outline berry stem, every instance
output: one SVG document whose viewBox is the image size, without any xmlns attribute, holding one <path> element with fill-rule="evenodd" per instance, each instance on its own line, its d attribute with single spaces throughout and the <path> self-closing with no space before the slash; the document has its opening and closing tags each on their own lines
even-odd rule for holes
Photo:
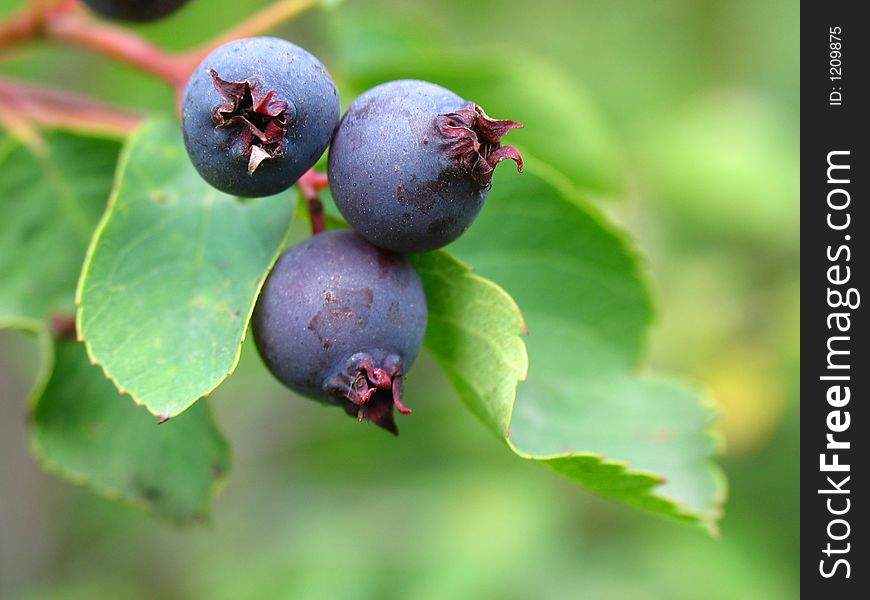
<svg viewBox="0 0 870 600">
<path fill-rule="evenodd" d="M 190 73 L 188 65 L 178 57 L 172 55 L 125 29 L 100 23 L 81 15 L 60 13 L 46 16 L 44 30 L 47 37 L 64 41 L 73 45 L 88 49 L 117 61 L 128 64 L 158 77 L 174 87 L 180 87 L 185 84 Z"/>
<path fill-rule="evenodd" d="M 328 179 L 326 175 L 317 172 L 313 169 L 309 169 L 297 182 L 297 186 L 306 201 L 311 222 L 312 235 L 316 235 L 326 230 L 325 225 L 324 208 L 319 196 L 319 191 L 328 187 Z"/>
</svg>

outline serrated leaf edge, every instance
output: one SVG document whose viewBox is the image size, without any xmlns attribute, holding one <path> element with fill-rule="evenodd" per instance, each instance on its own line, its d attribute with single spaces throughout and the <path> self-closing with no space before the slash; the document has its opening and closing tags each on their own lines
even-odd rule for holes
<svg viewBox="0 0 870 600">
<path fill-rule="evenodd" d="M 136 510 L 146 513 L 175 526 L 181 526 L 194 523 L 198 520 L 210 521 L 211 500 L 218 495 L 227 481 L 232 463 L 231 449 L 228 440 L 218 426 L 210 405 L 207 411 L 209 420 L 218 436 L 218 443 L 227 454 L 227 468 L 212 480 L 208 496 L 204 502 L 198 506 L 196 516 L 189 521 L 174 519 L 156 509 L 154 505 L 125 494 L 121 489 L 95 483 L 85 474 L 64 469 L 57 463 L 47 458 L 32 429 L 34 425 L 34 413 L 54 370 L 54 344 L 44 322 L 38 319 L 26 318 L 2 317 L 0 321 L 0 329 L 14 330 L 33 335 L 37 341 L 41 358 L 41 364 L 31 390 L 28 395 L 27 407 L 28 444 L 31 455 L 44 471 L 62 480 L 89 490 L 99 496 L 128 506 Z"/>
<path fill-rule="evenodd" d="M 211 502 L 222 490 L 228 479 L 232 464 L 232 454 L 228 440 L 217 425 L 212 409 L 208 407 L 208 417 L 218 436 L 218 442 L 227 455 L 227 468 L 222 470 L 219 475 L 212 479 L 208 494 L 203 503 L 196 507 L 196 511 L 190 519 L 174 518 L 157 509 L 156 505 L 124 493 L 120 488 L 96 483 L 83 473 L 64 468 L 46 457 L 35 435 L 31 432 L 29 439 L 30 452 L 43 469 L 48 473 L 60 479 L 89 490 L 99 496 L 119 503 L 152 516 L 165 523 L 178 527 L 194 525 L 200 523 L 211 523 Z M 30 417 L 28 421 L 29 427 L 33 427 L 32 413 L 41 397 L 33 397 Z M 154 427 L 162 426 L 154 423 Z"/>
<path fill-rule="evenodd" d="M 628 231 L 607 218 L 599 206 L 588 200 L 568 178 L 547 163 L 536 159 L 521 144 L 517 146 L 525 158 L 527 164 L 535 164 L 536 175 L 555 188 L 565 200 L 581 209 L 605 231 L 618 238 L 625 252 L 637 266 L 636 271 L 639 280 L 648 293 L 649 319 L 642 334 L 642 344 L 634 358 L 637 369 L 642 366 L 648 353 L 653 328 L 658 312 L 657 296 L 651 292 L 654 287 L 648 259 L 637 247 Z M 651 495 L 672 505 L 677 515 L 684 515 L 696 520 L 715 537 L 719 534 L 716 522 L 724 515 L 724 506 L 727 495 L 727 481 L 721 468 L 712 458 L 721 453 L 722 437 L 715 428 L 715 417 L 705 433 L 714 442 L 715 450 L 706 458 L 707 467 L 716 481 L 716 493 L 710 513 L 691 510 L 683 504 L 665 496 L 652 492 L 662 484 L 650 489 Z M 507 443 L 520 458 L 542 462 L 579 456 L 601 456 L 594 453 L 563 453 L 551 455 L 535 455 L 523 452 L 508 439 Z M 602 457 L 604 463 L 622 466 L 626 473 L 652 476 L 664 483 L 666 478 L 654 472 L 631 468 L 629 463 Z M 717 409 L 708 391 L 699 391 L 700 404 L 715 414 Z"/>
<path fill-rule="evenodd" d="M 134 142 L 149 129 L 167 121 L 165 119 L 155 119 L 145 123 L 128 138 L 121 151 L 116 169 L 112 190 L 105 210 L 95 230 L 88 247 L 77 284 L 75 297 L 76 311 L 76 330 L 79 341 L 84 342 L 89 359 L 94 365 L 99 365 L 107 379 L 113 383 L 120 393 L 129 395 L 137 406 L 143 406 L 158 419 L 171 419 L 181 414 L 200 399 L 207 397 L 234 373 L 241 358 L 242 346 L 247 337 L 248 325 L 252 316 L 257 299 L 265 283 L 266 277 L 279 257 L 287 241 L 295 214 L 291 216 L 291 220 L 263 276 L 259 278 L 253 299 L 245 315 L 245 325 L 231 365 L 226 374 L 220 377 L 211 387 L 179 409 L 167 415 L 154 410 L 132 392 L 125 389 L 105 365 L 98 360 L 89 341 L 82 333 L 82 294 L 96 248 L 113 213 L 120 186 L 121 175 L 127 166 Z M 296 195 L 289 194 L 293 202 L 297 202 Z"/>
<path fill-rule="evenodd" d="M 439 251 L 439 254 L 461 270 L 467 278 L 494 291 L 511 306 L 520 324 L 516 332 L 522 349 L 522 361 L 518 377 L 517 384 L 526 380 L 528 373 L 528 352 L 522 336 L 528 333 L 524 316 L 518 304 L 503 288 L 494 282 L 475 273 L 472 267 L 453 255 L 445 251 Z M 516 387 L 506 420 L 506 430 L 501 432 L 494 428 L 493 432 L 508 439 L 516 400 Z M 442 368 L 447 372 L 453 372 L 435 351 L 427 346 L 427 350 L 434 356 Z M 415 268 L 420 269 L 416 263 Z"/>
</svg>

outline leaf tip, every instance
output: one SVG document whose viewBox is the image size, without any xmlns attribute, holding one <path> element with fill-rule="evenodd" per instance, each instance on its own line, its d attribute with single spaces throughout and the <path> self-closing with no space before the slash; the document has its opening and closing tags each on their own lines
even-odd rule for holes
<svg viewBox="0 0 870 600">
<path fill-rule="evenodd" d="M 522 335 L 529 335 L 529 330 L 528 325 L 522 310 L 513 298 L 512 296 L 509 296 L 511 301 L 514 305 L 519 321 L 519 330 Z"/>
</svg>

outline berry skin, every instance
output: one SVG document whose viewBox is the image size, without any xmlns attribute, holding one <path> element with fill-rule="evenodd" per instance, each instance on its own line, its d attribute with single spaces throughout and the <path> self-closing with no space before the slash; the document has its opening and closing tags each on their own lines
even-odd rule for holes
<svg viewBox="0 0 870 600">
<path fill-rule="evenodd" d="M 212 186 L 227 193 L 244 197 L 258 197 L 280 193 L 288 188 L 319 159 L 325 150 L 338 122 L 340 109 L 336 86 L 326 69 L 312 54 L 285 40 L 267 36 L 234 41 L 215 50 L 198 67 L 189 81 L 183 100 L 183 124 L 185 144 L 192 162 L 199 173 Z"/>
<path fill-rule="evenodd" d="M 174 12 L 189 1 L 187 0 L 82 0 L 93 12 L 108 18 L 125 21 L 144 22 L 158 20 L 165 17 Z"/>
<path fill-rule="evenodd" d="M 252 325 L 256 345 L 264 362 L 277 379 L 300 394 L 321 402 L 342 406 L 348 414 L 362 420 L 367 419 L 393 433 L 398 434 L 392 410 L 394 405 L 403 415 L 411 412 L 402 403 L 402 380 L 419 353 L 427 322 L 427 307 L 420 278 L 406 258 L 372 245 L 352 230 L 321 232 L 285 252 L 279 259 L 265 283 L 253 314 Z"/>
<path fill-rule="evenodd" d="M 335 133 L 329 155 L 329 179 L 334 200 L 345 219 L 373 244 L 398 252 L 425 252 L 444 246 L 459 237 L 477 216 L 489 191 L 494 168 L 502 159 L 513 159 L 522 171 L 522 159 L 514 147 L 501 146 L 499 139 L 512 129 L 522 127 L 518 122 L 491 120 L 478 105 L 466 101 L 443 87 L 422 81 L 404 80 L 382 84 L 364 93 L 349 108 Z"/>
</svg>

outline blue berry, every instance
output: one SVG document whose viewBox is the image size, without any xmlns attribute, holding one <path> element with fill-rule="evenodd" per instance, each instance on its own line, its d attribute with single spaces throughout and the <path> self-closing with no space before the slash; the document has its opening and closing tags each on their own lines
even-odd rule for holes
<svg viewBox="0 0 870 600">
<path fill-rule="evenodd" d="M 272 195 L 287 189 L 321 157 L 338 123 L 340 108 L 336 87 L 327 70 L 312 54 L 285 40 L 265 36 L 235 41 L 218 48 L 205 59 L 190 79 L 183 100 L 183 126 L 185 143 L 192 162 L 202 177 L 215 188 L 237 196 L 252 197 Z"/>
<path fill-rule="evenodd" d="M 284 384 L 303 395 L 321 402 L 342 406 L 348 414 L 362 420 L 366 419 L 396 434 L 393 406 L 403 413 L 411 412 L 402 404 L 402 380 L 419 353 L 427 323 L 427 307 L 420 278 L 405 257 L 373 246 L 350 229 L 317 234 L 285 252 L 275 265 L 264 285 L 253 315 L 252 326 L 256 345 L 267 367 Z"/>
<path fill-rule="evenodd" d="M 502 159 L 513 159 L 522 170 L 522 159 L 515 148 L 499 144 L 501 137 L 521 124 L 490 119 L 478 105 L 466 101 L 445 88 L 423 81 L 403 80 L 383 84 L 364 93 L 351 105 L 335 133 L 329 155 L 329 179 L 335 203 L 347 221 L 373 244 L 398 252 L 425 252 L 444 246 L 457 238 L 468 228 L 479 212 L 489 191 L 494 168 Z"/>
<path fill-rule="evenodd" d="M 105 17 L 118 20 L 143 22 L 157 20 L 167 16 L 176 11 L 189 0 L 82 0 L 86 5 L 96 13 Z"/>
</svg>

